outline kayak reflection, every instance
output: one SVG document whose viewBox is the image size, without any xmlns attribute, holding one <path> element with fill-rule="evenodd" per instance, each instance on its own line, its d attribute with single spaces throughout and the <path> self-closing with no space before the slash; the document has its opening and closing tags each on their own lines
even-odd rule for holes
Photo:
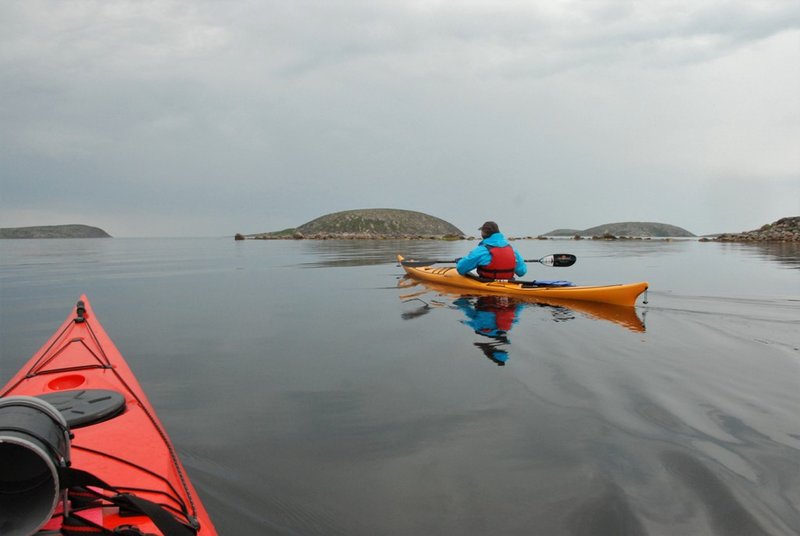
<svg viewBox="0 0 800 536">
<path fill-rule="evenodd" d="M 607 321 L 625 328 L 634 332 L 645 332 L 645 323 L 639 316 L 635 307 L 608 304 L 597 302 L 577 301 L 573 300 L 507 297 L 501 295 L 479 296 L 472 294 L 454 292 L 452 288 L 446 287 L 429 282 L 420 282 L 405 275 L 398 282 L 398 288 L 406 289 L 413 288 L 419 288 L 424 289 L 413 293 L 400 296 L 403 301 L 418 299 L 425 305 L 416 311 L 404 314 L 404 318 L 414 318 L 426 313 L 431 309 L 419 297 L 434 291 L 444 297 L 451 297 L 456 301 L 462 298 L 472 299 L 477 309 L 477 298 L 492 298 L 505 299 L 506 302 L 498 301 L 494 303 L 513 303 L 518 317 L 520 308 L 528 306 L 535 306 L 549 308 L 554 321 L 559 322 L 573 319 L 578 314 L 594 320 Z"/>
</svg>

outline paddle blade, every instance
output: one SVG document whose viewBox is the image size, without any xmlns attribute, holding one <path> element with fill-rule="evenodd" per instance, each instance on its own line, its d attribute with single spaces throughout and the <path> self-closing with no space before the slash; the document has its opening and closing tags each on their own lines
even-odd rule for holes
<svg viewBox="0 0 800 536">
<path fill-rule="evenodd" d="M 546 266 L 555 267 L 566 267 L 571 266 L 575 263 L 577 259 L 575 255 L 569 254 L 554 254 L 542 258 L 537 261 Z"/>
</svg>

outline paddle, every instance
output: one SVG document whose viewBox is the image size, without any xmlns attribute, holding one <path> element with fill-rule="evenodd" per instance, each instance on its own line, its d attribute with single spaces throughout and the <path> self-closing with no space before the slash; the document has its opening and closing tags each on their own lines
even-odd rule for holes
<svg viewBox="0 0 800 536">
<path fill-rule="evenodd" d="M 530 263 L 536 262 L 551 267 L 565 267 L 572 266 L 577 260 L 576 255 L 559 253 L 546 256 L 539 259 L 532 260 L 527 259 L 523 262 Z M 405 266 L 416 267 L 421 267 L 439 263 L 454 263 L 458 261 L 452 260 L 433 259 L 431 260 L 404 260 L 400 263 Z"/>
</svg>

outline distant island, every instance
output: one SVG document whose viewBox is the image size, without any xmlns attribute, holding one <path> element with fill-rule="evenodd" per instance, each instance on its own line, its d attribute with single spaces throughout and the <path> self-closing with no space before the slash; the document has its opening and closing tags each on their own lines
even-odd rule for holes
<svg viewBox="0 0 800 536">
<path fill-rule="evenodd" d="M 673 225 L 651 222 L 622 222 L 618 223 L 609 223 L 582 230 L 572 229 L 556 229 L 541 236 L 566 237 L 597 237 L 601 238 L 618 237 L 640 237 L 644 238 L 655 237 L 665 238 L 672 237 L 695 237 L 696 235 L 682 228 Z"/>
<path fill-rule="evenodd" d="M 70 224 L 66 225 L 40 226 L 8 228 L 0 228 L 0 239 L 43 239 L 66 238 L 111 238 L 111 236 L 103 230 L 99 228 L 80 224 Z"/>
<path fill-rule="evenodd" d="M 296 228 L 285 229 L 280 231 L 246 235 L 238 234 L 234 237 L 238 240 L 249 239 L 425 239 L 461 239 L 465 236 L 460 229 L 442 219 L 420 212 L 406 210 L 381 208 L 350 210 L 328 214 L 310 221 Z"/>
</svg>

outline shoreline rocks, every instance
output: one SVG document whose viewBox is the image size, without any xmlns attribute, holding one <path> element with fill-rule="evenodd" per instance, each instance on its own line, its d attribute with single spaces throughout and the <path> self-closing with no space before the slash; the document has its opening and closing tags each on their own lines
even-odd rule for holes
<svg viewBox="0 0 800 536">
<path fill-rule="evenodd" d="M 728 233 L 722 234 L 712 239 L 703 238 L 701 241 L 734 242 L 796 242 L 800 241 L 800 216 L 782 218 L 773 223 L 764 225 L 760 229 L 738 233 Z"/>
<path fill-rule="evenodd" d="M 321 233 L 305 234 L 299 231 L 292 232 L 294 233 L 277 235 L 265 233 L 245 236 L 238 234 L 236 240 L 346 240 L 442 240 L 446 241 L 465 240 L 464 236 L 448 235 L 387 235 L 375 233 Z"/>
</svg>

